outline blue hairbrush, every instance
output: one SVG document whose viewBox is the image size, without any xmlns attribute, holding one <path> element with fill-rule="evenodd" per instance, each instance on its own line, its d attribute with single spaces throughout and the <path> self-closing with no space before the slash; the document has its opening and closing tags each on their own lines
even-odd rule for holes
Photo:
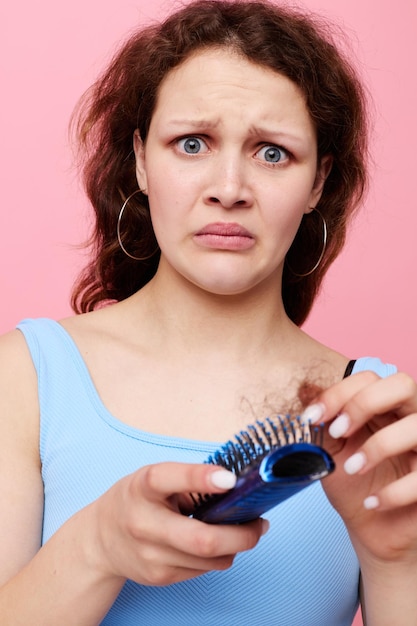
<svg viewBox="0 0 417 626">
<path fill-rule="evenodd" d="M 218 494 L 200 494 L 193 496 L 194 504 L 193 517 L 205 522 L 226 524 L 241 523 L 256 519 L 268 510 L 331 473 L 335 467 L 332 457 L 322 448 L 323 426 L 313 428 L 301 422 L 299 418 L 285 417 L 278 416 L 274 419 L 268 418 L 264 421 L 258 421 L 237 435 L 234 441 L 229 441 L 207 459 L 207 463 L 215 464 L 235 473 L 237 480 L 235 487 L 226 493 Z"/>
</svg>

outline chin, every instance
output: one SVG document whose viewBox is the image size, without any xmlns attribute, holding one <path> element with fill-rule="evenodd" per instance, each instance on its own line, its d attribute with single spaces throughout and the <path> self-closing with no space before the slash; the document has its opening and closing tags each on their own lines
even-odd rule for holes
<svg viewBox="0 0 417 626">
<path fill-rule="evenodd" d="M 221 297 L 239 297 L 254 291 L 259 287 L 259 283 L 248 284 L 246 280 L 244 284 L 234 282 L 233 284 L 224 282 L 202 283 L 194 283 L 196 287 L 197 287 L 209 294 Z"/>
</svg>

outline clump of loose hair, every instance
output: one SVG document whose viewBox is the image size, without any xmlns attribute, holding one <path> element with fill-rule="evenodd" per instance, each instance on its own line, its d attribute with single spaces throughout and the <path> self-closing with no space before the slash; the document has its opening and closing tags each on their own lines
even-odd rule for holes
<svg viewBox="0 0 417 626">
<path fill-rule="evenodd" d="M 119 245 L 116 234 L 118 216 L 122 202 L 137 189 L 134 154 L 132 147 L 133 134 L 136 128 L 145 143 L 161 84 L 169 72 L 197 52 L 211 47 L 232 49 L 248 60 L 286 76 L 294 82 L 304 94 L 307 107 L 317 132 L 318 163 L 326 154 L 332 157 L 333 164 L 317 208 L 326 220 L 328 228 L 328 243 L 319 267 L 309 276 L 299 276 L 314 266 L 321 253 L 323 232 L 320 220 L 305 217 L 289 251 L 283 273 L 282 296 L 287 315 L 299 326 L 307 317 L 327 270 L 344 245 L 348 221 L 362 198 L 367 184 L 367 121 L 365 92 L 353 66 L 335 44 L 329 28 L 317 18 L 294 9 L 278 6 L 259 0 L 197 0 L 180 9 L 161 23 L 137 30 L 121 47 L 106 70 L 85 96 L 73 120 L 83 160 L 83 178 L 86 190 L 95 212 L 95 225 L 90 241 L 92 252 L 91 261 L 79 277 L 72 294 L 72 306 L 76 312 L 90 311 L 106 301 L 125 299 L 146 284 L 154 275 L 158 266 L 159 254 L 150 216 L 147 197 L 141 193 L 134 194 L 123 217 L 122 235 L 124 247 L 133 255 L 145 260 L 135 261 L 124 254 Z"/>
</svg>

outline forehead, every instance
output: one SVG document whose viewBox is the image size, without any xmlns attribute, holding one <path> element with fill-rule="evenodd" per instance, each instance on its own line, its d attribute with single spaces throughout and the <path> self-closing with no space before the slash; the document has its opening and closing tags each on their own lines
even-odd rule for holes
<svg viewBox="0 0 417 626">
<path fill-rule="evenodd" d="M 230 48 L 212 48 L 195 53 L 169 72 L 160 85 L 153 116 L 158 119 L 177 115 L 199 117 L 208 117 L 216 112 L 220 115 L 229 111 L 238 115 L 251 114 L 257 118 L 278 120 L 284 118 L 289 122 L 307 127 L 313 126 L 305 101 L 304 95 L 299 87 L 287 77 L 269 68 L 251 61 Z"/>
</svg>

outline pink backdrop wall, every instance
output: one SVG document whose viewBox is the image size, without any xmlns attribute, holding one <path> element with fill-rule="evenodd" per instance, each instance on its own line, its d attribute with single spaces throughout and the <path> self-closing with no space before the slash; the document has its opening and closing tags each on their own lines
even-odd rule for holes
<svg viewBox="0 0 417 626">
<path fill-rule="evenodd" d="M 103 66 L 117 42 L 139 21 L 146 22 L 154 16 L 163 16 L 172 4 L 170 0 L 78 0 L 65 4 L 44 0 L 34 3 L 2 3 L 0 14 L 1 113 L 0 117 L 1 161 L 0 173 L 2 202 L 0 213 L 0 332 L 5 332 L 25 316 L 47 316 L 58 318 L 69 314 L 68 296 L 74 276 L 83 263 L 83 253 L 75 247 L 85 236 L 89 224 L 87 205 L 77 180 L 67 135 L 67 123 L 77 99 Z M 407 0 L 394 3 L 386 0 L 305 0 L 303 6 L 326 15 L 347 29 L 375 102 L 374 167 L 372 187 L 365 207 L 353 227 L 347 247 L 330 272 L 319 301 L 306 325 L 306 331 L 352 357 L 368 354 L 380 356 L 417 376 L 416 351 L 416 248 L 417 212 L 415 187 L 417 176 L 415 168 L 417 139 L 415 78 L 417 5 Z"/>
</svg>

